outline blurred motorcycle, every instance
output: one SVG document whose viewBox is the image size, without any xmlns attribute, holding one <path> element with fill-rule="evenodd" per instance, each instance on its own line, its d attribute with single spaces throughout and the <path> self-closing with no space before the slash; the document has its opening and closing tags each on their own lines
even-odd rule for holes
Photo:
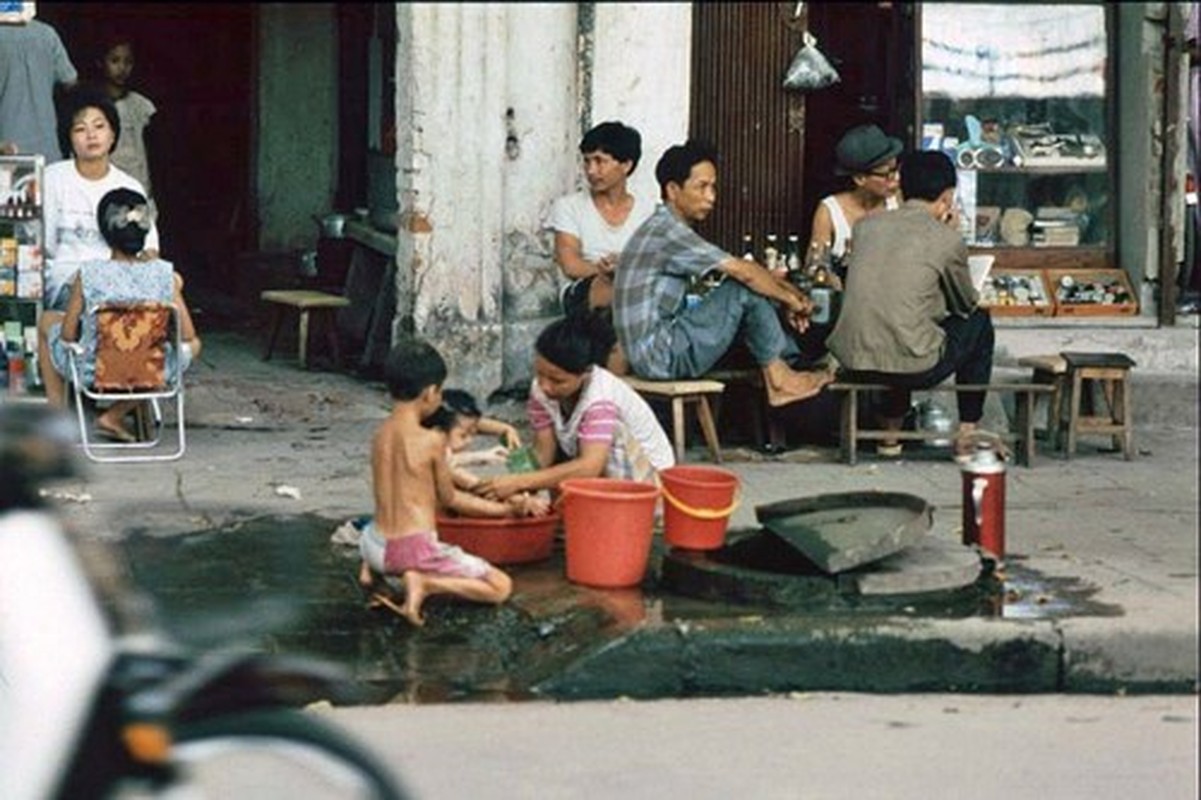
<svg viewBox="0 0 1201 800">
<path fill-rule="evenodd" d="M 369 750 L 327 721 L 298 709 L 317 700 L 340 700 L 341 673 L 325 662 L 236 651 L 190 653 L 169 638 L 156 622 L 150 598 L 128 584 L 116 552 L 100 541 L 78 535 L 65 527 L 38 491 L 44 482 L 71 476 L 78 469 L 71 420 L 41 405 L 0 402 L 0 796 L 9 800 L 42 800 L 46 798 L 173 797 L 402 798 L 401 785 Z"/>
</svg>

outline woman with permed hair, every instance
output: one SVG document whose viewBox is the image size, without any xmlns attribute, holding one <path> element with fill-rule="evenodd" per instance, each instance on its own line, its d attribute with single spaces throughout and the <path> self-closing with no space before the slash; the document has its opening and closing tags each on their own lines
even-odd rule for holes
<svg viewBox="0 0 1201 800">
<path fill-rule="evenodd" d="M 533 432 L 533 449 L 540 469 L 485 479 L 477 489 L 482 495 L 501 500 L 519 492 L 557 488 L 564 479 L 598 477 L 656 482 L 658 472 L 674 465 L 674 453 L 666 435 L 648 404 L 627 383 L 600 365 L 613 348 L 613 329 L 595 314 L 558 319 L 542 331 L 535 343 L 534 376 L 526 409 Z"/>
</svg>

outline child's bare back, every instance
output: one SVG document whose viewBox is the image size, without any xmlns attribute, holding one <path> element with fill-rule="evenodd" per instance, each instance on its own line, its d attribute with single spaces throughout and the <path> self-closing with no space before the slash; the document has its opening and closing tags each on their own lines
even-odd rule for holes
<svg viewBox="0 0 1201 800">
<path fill-rule="evenodd" d="M 399 404 L 377 430 L 372 441 L 372 466 L 375 507 L 375 523 L 384 538 L 396 538 L 414 533 L 435 531 L 437 509 L 444 494 L 454 494 L 451 473 L 445 461 L 444 435 L 423 427 L 418 416 Z"/>
<path fill-rule="evenodd" d="M 426 428 L 421 423 L 441 406 L 441 384 L 447 372 L 440 355 L 429 344 L 415 340 L 394 346 L 384 370 L 394 402 L 392 413 L 377 429 L 372 440 L 372 476 L 375 511 L 373 520 L 362 532 L 360 547 L 363 563 L 359 579 L 370 585 L 372 571 L 403 576 L 406 597 L 402 608 L 379 596 L 379 602 L 394 608 L 415 625 L 423 624 L 421 610 L 425 597 L 434 594 L 449 594 L 480 602 L 499 603 L 507 599 L 512 590 L 511 578 L 482 559 L 439 541 L 436 531 L 437 510 L 452 501 L 456 490 L 446 458 L 446 440 L 443 432 Z"/>
</svg>

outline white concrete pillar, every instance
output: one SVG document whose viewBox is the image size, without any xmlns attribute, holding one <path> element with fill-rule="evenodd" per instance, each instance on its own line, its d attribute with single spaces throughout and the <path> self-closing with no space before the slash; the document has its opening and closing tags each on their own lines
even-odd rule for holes
<svg viewBox="0 0 1201 800">
<path fill-rule="evenodd" d="M 529 375 L 529 346 L 513 353 L 506 348 L 505 326 L 544 316 L 557 300 L 555 270 L 538 233 L 550 185 L 561 185 L 574 105 L 575 7 L 570 4 L 422 4 L 398 4 L 397 86 L 398 188 L 401 223 L 398 239 L 398 333 L 406 325 L 439 348 L 451 368 L 449 384 L 464 387 L 483 400 L 504 383 L 509 360 L 517 373 Z"/>
</svg>

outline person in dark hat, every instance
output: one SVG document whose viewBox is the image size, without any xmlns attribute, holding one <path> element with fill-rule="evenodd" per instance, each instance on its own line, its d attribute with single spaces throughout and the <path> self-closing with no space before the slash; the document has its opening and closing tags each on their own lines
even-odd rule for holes
<svg viewBox="0 0 1201 800">
<path fill-rule="evenodd" d="M 956 202 L 957 171 L 949 156 L 937 151 L 913 151 L 901 156 L 900 176 L 905 202 L 899 210 L 867 217 L 856 226 L 856 244 L 851 254 L 843 307 L 827 343 L 841 366 L 840 378 L 889 386 L 876 412 L 885 431 L 900 431 L 910 404 L 910 391 L 934 387 L 952 375 L 958 384 L 984 385 L 991 382 L 995 334 L 988 311 L 979 306 L 979 294 L 967 262 L 968 249 L 959 230 Z M 971 443 L 984 411 L 984 391 L 957 392 L 959 429 L 955 437 L 956 454 L 962 454 Z M 899 439 L 878 441 L 877 452 L 886 457 L 899 457 L 903 451 Z"/>
<path fill-rule="evenodd" d="M 827 247 L 834 262 L 844 262 L 850 246 L 851 234 L 854 224 L 868 215 L 898 207 L 899 174 L 896 161 L 904 146 L 898 138 L 887 136 L 877 125 L 860 125 L 845 133 L 835 147 L 835 173 L 848 179 L 848 188 L 824 198 L 817 207 L 811 228 L 810 249 Z"/>
<path fill-rule="evenodd" d="M 899 208 L 899 190 L 898 156 L 904 147 L 899 139 L 887 136 L 877 125 L 860 125 L 849 130 L 841 138 L 835 148 L 835 173 L 847 181 L 843 190 L 825 197 L 819 204 L 814 215 L 807 259 L 828 260 L 835 289 L 841 291 L 850 252 L 853 226 L 860 220 L 879 212 Z M 797 338 L 805 363 L 817 363 L 827 358 L 828 351 L 825 342 L 834 327 L 833 321 L 813 325 Z"/>
</svg>

